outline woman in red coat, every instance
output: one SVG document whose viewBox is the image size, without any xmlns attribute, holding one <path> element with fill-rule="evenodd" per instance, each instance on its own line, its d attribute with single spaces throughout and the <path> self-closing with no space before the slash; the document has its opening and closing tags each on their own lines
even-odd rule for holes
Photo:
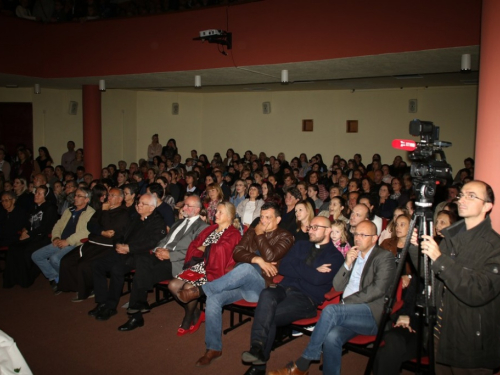
<svg viewBox="0 0 500 375">
<path fill-rule="evenodd" d="M 191 287 L 191 285 L 198 286 L 204 285 L 207 281 L 212 281 L 224 275 L 235 263 L 232 256 L 234 247 L 240 242 L 241 235 L 238 229 L 234 226 L 235 214 L 235 209 L 234 205 L 228 202 L 222 202 L 218 204 L 215 216 L 215 224 L 208 227 L 201 232 L 191 243 L 187 250 L 183 272 L 176 276 L 169 282 L 169 289 L 173 296 L 177 296 L 177 292 L 187 286 Z M 178 329 L 177 335 L 180 336 L 187 334 L 194 333 L 199 327 L 204 320 L 204 313 L 197 309 L 198 300 L 194 300 L 186 304 L 178 301 L 185 309 L 185 315 L 181 325 Z"/>
</svg>

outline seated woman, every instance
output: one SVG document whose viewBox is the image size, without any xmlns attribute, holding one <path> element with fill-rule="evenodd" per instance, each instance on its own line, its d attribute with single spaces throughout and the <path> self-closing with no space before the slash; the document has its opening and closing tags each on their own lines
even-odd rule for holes
<svg viewBox="0 0 500 375">
<path fill-rule="evenodd" d="M 314 217 L 314 211 L 309 202 L 303 200 L 298 202 L 295 206 L 296 230 L 292 232 L 296 242 L 303 240 L 309 240 L 309 226 L 311 222 Z"/>
<path fill-rule="evenodd" d="M 405 243 L 409 228 L 409 224 L 411 220 L 409 216 L 405 214 L 401 214 L 395 221 L 395 228 L 392 237 L 383 241 L 380 245 L 380 247 L 392 252 L 398 261 L 399 260 Z M 410 283 L 413 274 L 414 274 L 409 257 L 407 257 L 405 270 L 403 270 L 402 278 L 402 284 L 403 288 L 407 288 Z"/>
<path fill-rule="evenodd" d="M 288 230 L 291 234 L 295 232 L 297 227 L 296 222 L 295 211 L 295 207 L 298 202 L 302 200 L 302 196 L 300 192 L 297 188 L 290 188 L 285 195 L 285 205 L 282 210 L 281 220 L 278 227 Z"/>
<path fill-rule="evenodd" d="M 256 183 L 250 185 L 248 192 L 248 198 L 239 204 L 236 210 L 237 216 L 240 218 L 241 222 L 245 228 L 248 228 L 253 221 L 260 216 L 260 212 L 261 208 L 265 202 L 262 198 L 262 189 L 260 185 Z"/>
<path fill-rule="evenodd" d="M 27 217 L 26 210 L 16 204 L 17 200 L 16 195 L 11 191 L 4 191 L 1 195 L 1 201 L 3 210 L 0 210 L 0 246 L 9 246 L 17 240 L 20 232 L 26 224 Z"/>
<path fill-rule="evenodd" d="M 346 206 L 346 202 L 344 198 L 340 196 L 334 196 L 330 201 L 329 208 L 328 210 L 322 211 L 317 216 L 323 216 L 329 218 L 332 222 L 335 220 L 339 220 L 343 221 L 347 224 L 350 220 L 344 216 L 344 212 Z"/>
<path fill-rule="evenodd" d="M 229 268 L 235 264 L 232 255 L 234 247 L 239 243 L 241 236 L 238 230 L 234 225 L 235 216 L 236 214 L 234 205 L 228 202 L 223 202 L 218 204 L 215 216 L 215 224 L 208 227 L 201 232 L 196 239 L 192 241 L 187 250 L 184 266 L 185 271 L 174 277 L 169 284 L 169 289 L 172 295 L 176 297 L 179 290 L 195 286 L 199 286 L 219 278 L 224 275 Z M 199 327 L 204 320 L 204 314 L 196 306 L 198 302 L 196 299 L 186 304 L 178 301 L 183 307 L 185 311 L 185 315 L 177 333 L 178 336 L 194 333 Z"/>
<path fill-rule="evenodd" d="M 186 173 L 185 181 L 186 185 L 185 189 L 185 193 L 194 194 L 199 196 L 201 192 L 199 190 L 197 186 L 198 181 L 198 177 L 196 172 L 191 171 Z M 180 199 L 176 205 L 175 205 L 177 209 L 181 209 L 184 205 L 184 199 Z"/>
<path fill-rule="evenodd" d="M 281 196 L 274 191 L 274 187 L 270 182 L 266 181 L 265 180 L 262 184 L 262 199 L 266 202 L 272 202 L 276 203 L 281 208 L 282 200 Z"/>
<path fill-rule="evenodd" d="M 10 244 L 6 259 L 6 265 L 3 276 L 3 288 L 10 288 L 18 284 L 23 287 L 30 287 L 40 272 L 38 267 L 34 263 L 31 258 L 32 253 L 40 248 L 49 244 L 50 240 L 49 236 L 58 218 L 57 210 L 56 206 L 46 201 L 45 197 L 48 191 L 47 187 L 44 185 L 37 188 L 34 197 L 34 207 L 29 216 L 29 220 L 26 226 L 22 230 L 17 242 Z M 7 195 L 3 195 L 2 200 L 7 199 Z"/>
<path fill-rule="evenodd" d="M 230 198 L 230 202 L 237 208 L 239 204 L 245 200 L 246 198 L 246 184 L 244 180 L 240 178 L 236 180 L 235 185 L 235 189 L 233 194 Z"/>
<path fill-rule="evenodd" d="M 26 212 L 30 212 L 33 206 L 34 199 L 33 194 L 30 193 L 28 189 L 28 184 L 25 178 L 18 177 L 14 179 L 13 186 L 13 190 L 16 195 L 16 206 L 23 209 Z"/>
<path fill-rule="evenodd" d="M 392 199 L 397 201 L 398 202 L 398 206 L 405 206 L 409 199 L 409 195 L 407 192 L 403 191 L 403 181 L 401 178 L 395 177 L 391 179 L 391 186 L 393 190 L 393 192 L 390 197 Z"/>
<path fill-rule="evenodd" d="M 382 218 L 385 218 L 390 220 L 392 219 L 394 210 L 398 207 L 397 201 L 390 199 L 390 195 L 392 194 L 392 187 L 388 184 L 382 183 L 379 189 L 379 203 L 376 210 L 376 215 Z"/>
<path fill-rule="evenodd" d="M 391 238 L 394 232 L 395 232 L 396 220 L 400 215 L 404 214 L 410 216 L 408 210 L 404 207 L 397 207 L 394 211 L 393 215 L 393 219 L 388 223 L 386 227 L 381 233 L 378 240 L 379 245 L 385 240 Z"/>
<path fill-rule="evenodd" d="M 309 185 L 307 189 L 307 196 L 314 202 L 315 206 L 313 206 L 314 210 L 319 210 L 323 203 L 323 200 L 319 199 L 318 194 L 319 194 L 319 190 L 318 185 Z"/>
<path fill-rule="evenodd" d="M 206 196 L 203 202 L 203 206 L 207 211 L 207 218 L 208 222 L 212 224 L 215 223 L 215 217 L 217 210 L 217 206 L 223 201 L 224 197 L 222 190 L 219 184 L 215 183 L 210 183 L 206 189 Z"/>
</svg>

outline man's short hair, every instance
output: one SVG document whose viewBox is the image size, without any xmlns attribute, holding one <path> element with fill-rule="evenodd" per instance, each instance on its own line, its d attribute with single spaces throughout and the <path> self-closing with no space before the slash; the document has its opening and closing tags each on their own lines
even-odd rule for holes
<svg viewBox="0 0 500 375">
<path fill-rule="evenodd" d="M 150 197 L 152 201 L 151 205 L 155 208 L 158 206 L 158 201 L 156 197 L 152 194 L 148 193 L 146 193 L 141 196 L 142 197 Z"/>
<path fill-rule="evenodd" d="M 160 201 L 163 197 L 164 193 L 163 187 L 160 184 L 155 182 L 148 185 L 148 187 L 147 187 L 152 194 L 156 194 L 156 195 Z"/>
<path fill-rule="evenodd" d="M 138 177 L 141 179 L 143 179 L 143 175 L 142 172 L 138 171 L 137 171 L 133 173 L 133 176 Z"/>
<path fill-rule="evenodd" d="M 302 195 L 300 191 L 295 187 L 293 187 L 287 190 L 287 194 L 288 194 L 292 195 L 295 199 L 302 200 Z"/>
<path fill-rule="evenodd" d="M 53 166 L 49 165 L 50 166 L 46 166 L 44 169 L 44 170 L 49 169 L 54 172 L 55 170 Z"/>
<path fill-rule="evenodd" d="M 65 185 L 65 187 L 69 186 L 73 186 L 71 187 L 75 188 L 77 187 L 77 184 L 75 180 L 68 180 Z"/>
<path fill-rule="evenodd" d="M 36 190 L 39 190 L 40 189 L 44 191 L 44 196 L 46 196 L 48 192 L 48 188 L 49 189 L 46 185 L 41 185 L 37 187 Z"/>
<path fill-rule="evenodd" d="M 202 207 L 202 203 L 199 196 L 195 194 L 191 196 L 188 197 L 191 198 L 195 199 L 195 205 L 199 208 L 201 209 Z"/>
<path fill-rule="evenodd" d="M 76 172 L 80 171 L 85 172 L 85 168 L 82 166 L 78 166 L 76 170 L 78 171 Z"/>
<path fill-rule="evenodd" d="M 84 193 L 85 193 L 86 197 L 90 200 L 92 197 L 92 192 L 89 188 L 81 186 L 79 186 L 77 190 L 79 190 Z"/>
<path fill-rule="evenodd" d="M 273 209 L 274 211 L 274 216 L 277 217 L 281 217 L 281 212 L 279 206 L 274 202 L 267 202 L 261 207 L 261 211 Z M 300 195 L 300 192 L 299 193 Z"/>
</svg>

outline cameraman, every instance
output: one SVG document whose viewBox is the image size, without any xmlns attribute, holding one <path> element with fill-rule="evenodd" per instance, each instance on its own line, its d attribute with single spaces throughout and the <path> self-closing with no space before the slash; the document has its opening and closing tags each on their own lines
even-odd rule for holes
<svg viewBox="0 0 500 375">
<path fill-rule="evenodd" d="M 422 252 L 432 260 L 432 270 L 436 276 L 436 324 L 434 328 L 434 338 L 436 358 L 436 374 L 492 374 L 494 369 L 500 367 L 500 236 L 492 229 L 489 214 L 494 206 L 494 193 L 489 185 L 481 181 L 473 181 L 466 184 L 458 196 L 458 205 L 459 215 L 464 219 L 441 231 L 444 237 L 439 246 L 430 235 L 423 235 L 421 244 Z M 410 252 L 415 265 L 418 255 L 416 230 L 412 237 L 412 245 Z"/>
</svg>

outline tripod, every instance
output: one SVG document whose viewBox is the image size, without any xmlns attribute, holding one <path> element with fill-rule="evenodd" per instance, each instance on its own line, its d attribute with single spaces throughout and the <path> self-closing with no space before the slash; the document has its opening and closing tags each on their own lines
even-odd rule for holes
<svg viewBox="0 0 500 375">
<path fill-rule="evenodd" d="M 378 332 L 374 343 L 372 352 L 364 374 L 370 375 L 373 367 L 376 355 L 383 337 L 386 325 L 390 318 L 398 287 L 403 270 L 406 264 L 406 260 L 409 252 L 411 240 L 414 228 L 418 228 L 418 239 L 423 235 L 432 235 L 433 231 L 433 222 L 432 201 L 424 198 L 430 192 L 425 192 L 429 185 L 421 184 L 420 195 L 421 199 L 415 203 L 416 208 L 409 225 L 408 233 L 398 263 L 395 277 L 385 297 L 385 301 L 384 312 L 378 328 Z M 427 255 L 421 256 L 420 241 L 417 256 L 414 262 L 418 259 L 417 274 L 413 282 L 417 282 L 417 290 L 420 290 L 418 283 L 420 282 L 418 274 L 423 276 L 424 284 L 424 289 L 423 301 L 417 305 L 420 309 L 417 330 L 417 352 L 415 357 L 417 360 L 417 374 L 420 373 L 421 361 L 425 325 L 429 330 L 427 351 L 429 358 L 429 371 L 430 375 L 434 375 L 434 345 L 432 332 L 436 318 L 436 310 L 434 294 L 433 295 L 435 279 L 430 267 L 430 260 Z"/>
</svg>

